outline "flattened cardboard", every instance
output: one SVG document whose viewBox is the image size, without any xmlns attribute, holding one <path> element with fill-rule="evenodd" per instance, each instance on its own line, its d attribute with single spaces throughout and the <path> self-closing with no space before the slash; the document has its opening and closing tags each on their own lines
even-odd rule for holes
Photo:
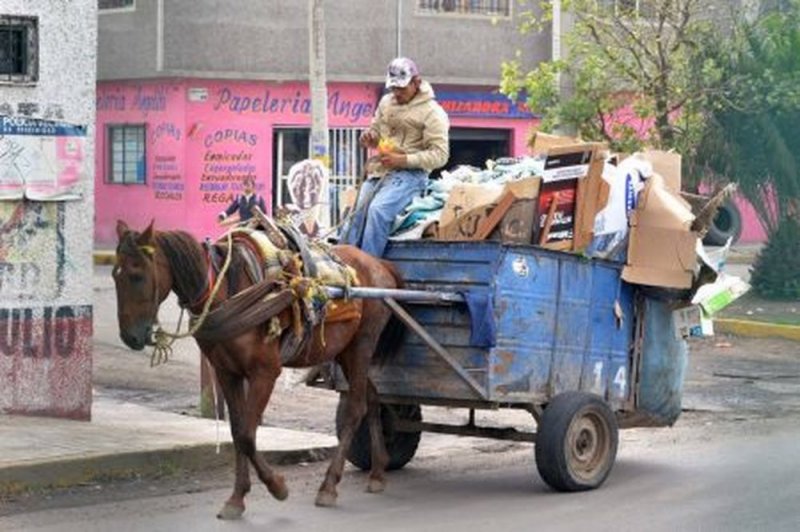
<svg viewBox="0 0 800 532">
<path fill-rule="evenodd" d="M 536 131 L 533 136 L 530 144 L 532 153 L 535 155 L 544 154 L 555 148 L 580 144 L 579 140 L 571 137 L 554 135 Z"/>
</svg>

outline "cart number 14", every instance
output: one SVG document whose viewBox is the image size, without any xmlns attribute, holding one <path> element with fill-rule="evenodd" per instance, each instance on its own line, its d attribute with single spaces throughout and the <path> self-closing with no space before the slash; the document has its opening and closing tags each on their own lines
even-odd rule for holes
<svg viewBox="0 0 800 532">
<path fill-rule="evenodd" d="M 627 372 L 625 366 L 620 366 L 617 371 L 613 381 L 620 391 L 620 395 L 624 395 L 626 391 L 626 378 Z M 594 388 L 598 390 L 602 389 L 603 364 L 602 360 L 595 363 L 593 374 L 594 372 Z"/>
</svg>

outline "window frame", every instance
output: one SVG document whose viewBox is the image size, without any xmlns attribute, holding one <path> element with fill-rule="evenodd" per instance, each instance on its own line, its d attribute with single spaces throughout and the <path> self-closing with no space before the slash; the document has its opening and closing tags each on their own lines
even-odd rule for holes
<svg viewBox="0 0 800 532">
<path fill-rule="evenodd" d="M 500 19 L 507 20 L 513 18 L 513 0 L 498 0 L 499 3 L 505 3 L 506 8 L 504 12 L 492 13 L 468 10 L 459 10 L 457 4 L 452 11 L 445 10 L 441 7 L 427 7 L 421 4 L 433 2 L 431 1 L 443 2 L 447 0 L 416 0 L 414 10 L 414 14 L 418 16 L 433 17 L 448 17 L 479 20 L 487 20 Z M 468 7 L 472 0 L 452 0 L 456 4 L 462 3 Z M 478 0 L 478 2 L 483 2 L 487 0 Z"/>
<path fill-rule="evenodd" d="M 13 31 L 21 28 L 24 32 L 22 43 L 24 49 L 21 53 L 24 65 L 22 73 L 6 73 L 0 72 L 0 85 L 35 84 L 39 78 L 39 21 L 37 16 L 0 15 L 0 31 Z"/>
<path fill-rule="evenodd" d="M 98 14 L 102 15 L 105 14 L 128 13 L 136 11 L 136 0 L 130 0 L 130 5 L 119 7 L 107 7 L 103 8 L 100 4 L 100 0 L 98 0 Z"/>
<path fill-rule="evenodd" d="M 108 185 L 136 186 L 148 184 L 147 165 L 147 123 L 115 123 L 113 124 L 106 124 L 106 147 L 104 151 L 107 159 L 106 169 L 104 182 Z M 141 128 L 142 132 L 141 155 L 143 162 L 143 169 L 141 181 L 137 180 L 133 181 L 126 181 L 125 156 L 125 136 L 124 131 L 134 128 Z M 123 129 L 123 162 L 122 177 L 120 181 L 115 180 L 114 165 L 114 143 L 113 134 L 116 129 Z"/>
</svg>

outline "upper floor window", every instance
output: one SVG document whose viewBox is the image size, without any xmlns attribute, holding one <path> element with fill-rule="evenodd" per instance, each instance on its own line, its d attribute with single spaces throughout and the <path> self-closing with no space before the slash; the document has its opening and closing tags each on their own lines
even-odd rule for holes
<svg viewBox="0 0 800 532">
<path fill-rule="evenodd" d="M 606 11 L 616 16 L 638 17 L 647 18 L 655 18 L 657 7 L 653 0 L 601 0 L 600 5 L 609 11 Z"/>
<path fill-rule="evenodd" d="M 38 21 L 37 17 L 4 16 L 0 15 L 0 82 L 34 82 L 38 80 Z"/>
<path fill-rule="evenodd" d="M 508 17 L 511 13 L 510 0 L 418 0 L 418 12 L 422 13 L 445 14 L 457 14 L 491 16 L 499 16 Z"/>
<path fill-rule="evenodd" d="M 133 10 L 135 7 L 135 0 L 98 0 L 98 9 L 102 11 L 105 10 Z"/>
<path fill-rule="evenodd" d="M 108 127 L 109 165 L 106 182 L 116 184 L 144 184 L 146 180 L 145 125 L 141 124 L 112 125 Z"/>
</svg>

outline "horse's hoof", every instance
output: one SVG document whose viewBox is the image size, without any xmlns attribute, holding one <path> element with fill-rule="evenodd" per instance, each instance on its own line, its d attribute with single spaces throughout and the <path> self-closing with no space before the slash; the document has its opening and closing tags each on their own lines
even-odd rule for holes
<svg viewBox="0 0 800 532">
<path fill-rule="evenodd" d="M 283 478 L 278 478 L 270 488 L 269 490 L 272 495 L 275 499 L 279 501 L 283 501 L 287 499 L 289 495 L 289 491 Z"/>
<path fill-rule="evenodd" d="M 317 496 L 315 501 L 315 505 L 319 507 L 324 507 L 328 508 L 336 506 L 336 495 L 326 492 L 320 491 Z"/>
<path fill-rule="evenodd" d="M 245 510 L 244 506 L 238 506 L 227 503 L 223 506 L 221 511 L 217 514 L 217 518 L 224 520 L 236 520 L 241 518 Z"/>
<path fill-rule="evenodd" d="M 374 479 L 370 478 L 366 488 L 366 492 L 371 493 L 381 493 L 385 491 L 386 485 L 386 480 Z"/>
</svg>

